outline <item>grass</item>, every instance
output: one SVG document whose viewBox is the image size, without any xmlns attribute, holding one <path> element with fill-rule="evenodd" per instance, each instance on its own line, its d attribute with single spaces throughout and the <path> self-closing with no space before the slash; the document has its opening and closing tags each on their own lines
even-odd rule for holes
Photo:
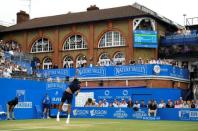
<svg viewBox="0 0 198 131">
<path fill-rule="evenodd" d="M 70 124 L 65 125 L 65 119 L 61 119 L 61 121 L 56 123 L 55 119 L 44 120 L 40 119 L 34 119 L 32 120 L 18 120 L 12 121 L 14 120 L 6 121 L 0 121 L 0 131 L 52 131 L 66 130 L 79 131 L 198 131 L 198 122 L 194 122 L 176 121 L 158 121 L 128 120 L 122 120 L 102 119 L 71 119 Z"/>
</svg>

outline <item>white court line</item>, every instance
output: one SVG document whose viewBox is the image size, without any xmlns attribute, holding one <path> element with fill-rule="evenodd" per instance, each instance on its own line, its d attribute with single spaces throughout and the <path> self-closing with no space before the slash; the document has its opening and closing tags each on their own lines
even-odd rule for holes
<svg viewBox="0 0 198 131">
<path fill-rule="evenodd" d="M 81 123 L 69 124 L 65 124 L 65 127 L 87 127 L 85 126 L 89 127 L 87 126 L 99 125 L 114 124 L 121 123 L 119 122 L 108 122 L 104 123 L 100 122 L 96 123 L 97 122 L 93 123 L 85 123 L 79 124 Z M 3 130 L 5 129 L 1 130 L 0 128 L 0 131 L 21 131 L 25 130 L 40 129 L 48 129 L 54 127 L 52 128 L 56 129 L 56 126 L 44 127 L 40 126 L 40 127 L 24 128 L 16 129 L 7 129 Z M 68 128 L 63 129 L 65 130 Z"/>
</svg>

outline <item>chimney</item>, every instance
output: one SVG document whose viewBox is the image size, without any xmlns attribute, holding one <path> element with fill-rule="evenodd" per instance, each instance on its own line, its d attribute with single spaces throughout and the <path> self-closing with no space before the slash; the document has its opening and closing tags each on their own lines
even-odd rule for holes
<svg viewBox="0 0 198 131">
<path fill-rule="evenodd" d="M 30 19 L 29 14 L 28 14 L 24 11 L 21 10 L 21 11 L 17 13 L 17 24 L 28 21 Z"/>
<path fill-rule="evenodd" d="M 87 11 L 98 10 L 100 10 L 98 9 L 100 8 L 95 5 L 89 5 L 91 6 L 87 8 Z"/>
</svg>

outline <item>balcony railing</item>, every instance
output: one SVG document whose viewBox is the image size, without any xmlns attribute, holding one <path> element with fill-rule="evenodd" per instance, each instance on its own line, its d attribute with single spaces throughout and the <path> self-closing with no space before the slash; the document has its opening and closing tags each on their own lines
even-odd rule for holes
<svg viewBox="0 0 198 131">
<path fill-rule="evenodd" d="M 175 34 L 166 36 L 160 40 L 161 45 L 165 46 L 174 45 L 190 44 L 198 44 L 198 32 L 197 30 L 193 30 L 191 31 L 186 32 L 188 33 Z"/>
</svg>

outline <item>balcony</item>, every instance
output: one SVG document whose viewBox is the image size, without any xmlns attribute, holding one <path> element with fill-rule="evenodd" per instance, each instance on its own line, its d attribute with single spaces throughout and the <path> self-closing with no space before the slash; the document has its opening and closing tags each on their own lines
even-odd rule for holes
<svg viewBox="0 0 198 131">
<path fill-rule="evenodd" d="M 175 34 L 166 36 L 162 38 L 161 38 L 160 42 L 161 46 L 165 46 L 176 45 L 183 45 L 194 44 L 198 44 L 198 30 L 193 30 L 191 31 L 187 31 L 184 33 Z"/>
</svg>

